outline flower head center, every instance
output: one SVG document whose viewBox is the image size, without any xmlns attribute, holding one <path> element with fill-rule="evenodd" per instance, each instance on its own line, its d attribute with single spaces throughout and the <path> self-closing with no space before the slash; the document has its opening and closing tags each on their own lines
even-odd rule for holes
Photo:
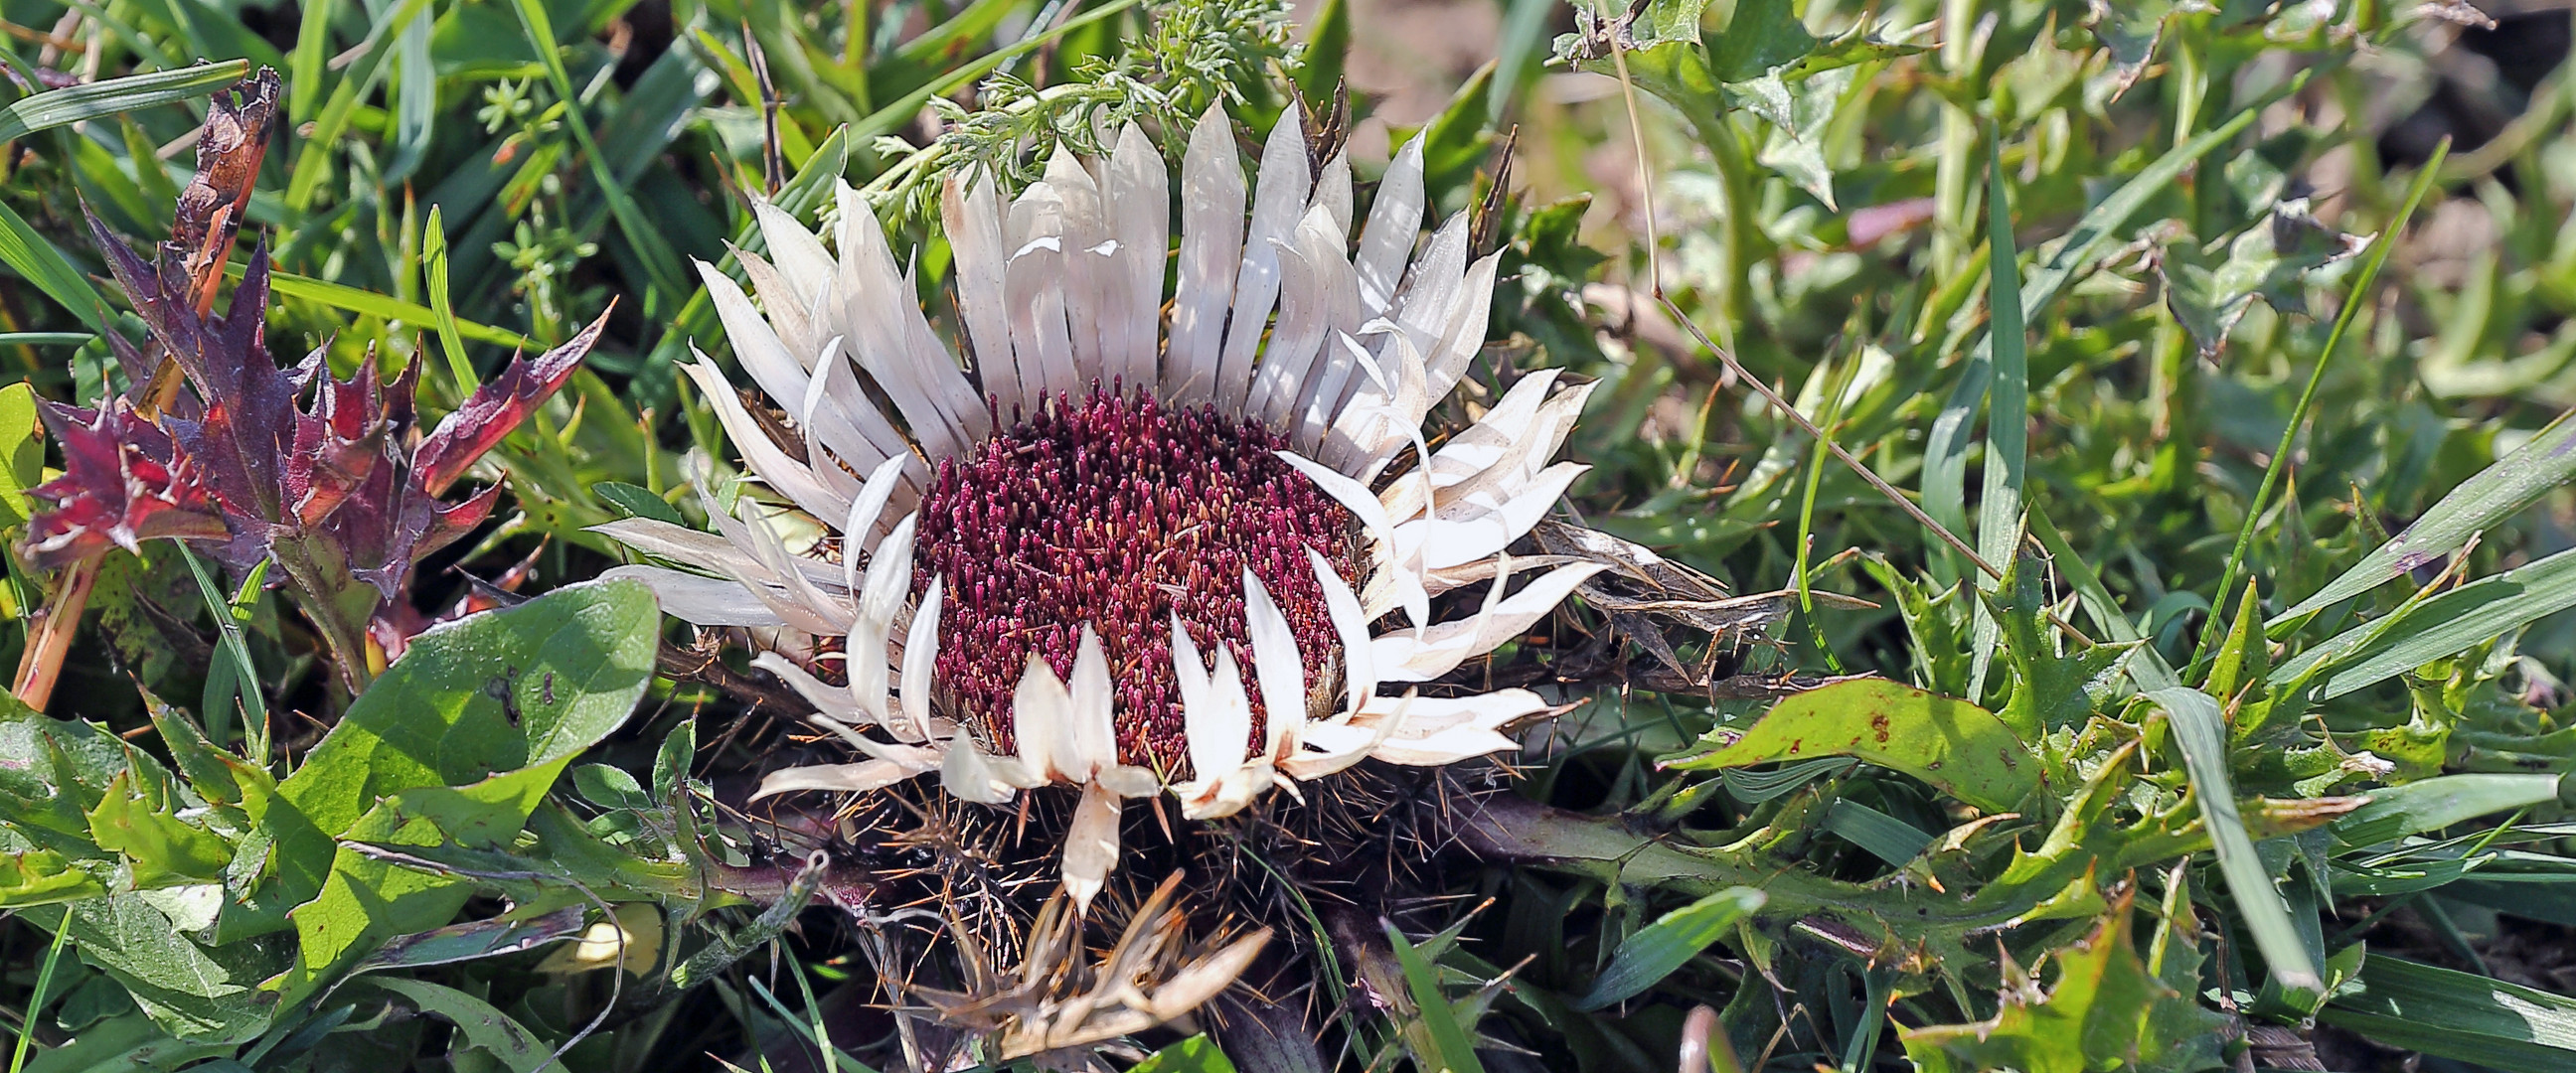
<svg viewBox="0 0 2576 1073">
<path fill-rule="evenodd" d="M 1288 442 L 1261 424 L 1221 416 L 1213 407 L 1168 409 L 1150 394 L 1096 390 L 1086 399 L 1061 398 L 981 444 L 965 458 L 945 460 L 919 509 L 914 592 L 925 592 L 933 577 L 944 579 L 936 676 L 939 702 L 995 752 L 1013 752 L 1011 700 L 1032 651 L 1062 677 L 1070 677 L 1084 626 L 1096 629 L 1111 669 L 1120 760 L 1179 777 L 1188 770 L 1185 724 L 1170 635 L 1174 612 L 1208 661 L 1227 645 L 1244 679 L 1254 715 L 1248 751 L 1265 740 L 1266 710 L 1253 679 L 1243 573 L 1258 577 L 1292 627 L 1312 697 L 1332 693 L 1327 674 L 1340 665 L 1337 635 L 1306 550 L 1317 549 L 1348 579 L 1361 558 L 1354 515 L 1274 454 Z"/>
</svg>

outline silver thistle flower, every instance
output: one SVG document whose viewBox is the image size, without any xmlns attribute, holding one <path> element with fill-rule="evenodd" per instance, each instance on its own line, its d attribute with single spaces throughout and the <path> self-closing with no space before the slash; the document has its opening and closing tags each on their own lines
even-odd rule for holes
<svg viewBox="0 0 2576 1073">
<path fill-rule="evenodd" d="M 760 305 L 712 266 L 699 265 L 743 370 L 796 421 L 802 458 L 761 428 L 703 353 L 689 368 L 757 480 L 838 534 L 819 554 L 795 554 L 770 517 L 711 510 L 717 534 L 637 518 L 600 527 L 629 546 L 707 574 L 631 565 L 673 615 L 703 625 L 762 627 L 844 639 L 846 685 L 832 685 L 776 651 L 757 658 L 820 709 L 811 718 L 865 758 L 772 773 L 759 792 L 870 790 L 935 771 L 948 794 L 990 804 L 1051 783 L 1081 788 L 1062 861 L 1068 891 L 1085 908 L 1116 863 L 1121 800 L 1171 792 L 1188 818 L 1212 818 L 1367 759 L 1431 766 L 1515 748 L 1499 728 L 1549 708 L 1527 689 L 1435 698 L 1383 691 L 1435 679 L 1525 631 L 1603 566 L 1560 561 L 1511 588 L 1519 563 L 1506 554 L 1587 467 L 1552 460 L 1590 392 L 1545 369 L 1523 377 L 1471 426 L 1431 451 L 1421 426 L 1484 343 L 1498 256 L 1471 259 L 1464 212 L 1423 238 L 1423 142 L 1396 154 L 1351 253 L 1354 200 L 1346 156 L 1313 169 L 1300 120 L 1292 113 L 1271 132 L 1248 187 L 1223 110 L 1211 107 L 1192 134 L 1179 174 L 1177 269 L 1167 328 L 1162 313 L 1173 192 L 1164 160 L 1132 124 L 1104 160 L 1057 153 L 1043 178 L 1004 205 L 988 175 L 948 185 L 942 207 L 969 364 L 934 332 L 866 202 L 844 185 L 831 248 L 773 205 L 755 206 L 772 259 L 742 255 Z M 1475 583 L 1491 585 L 1477 612 L 1434 622 L 1432 596 Z M 1415 464 L 1380 480 L 1409 451 Z"/>
</svg>

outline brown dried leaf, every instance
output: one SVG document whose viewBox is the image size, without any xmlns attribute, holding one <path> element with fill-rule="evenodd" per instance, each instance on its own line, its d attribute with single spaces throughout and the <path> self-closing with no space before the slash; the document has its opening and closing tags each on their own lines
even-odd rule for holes
<svg viewBox="0 0 2576 1073">
<path fill-rule="evenodd" d="M 1212 948 L 1188 939 L 1188 914 L 1176 906 L 1181 873 L 1173 873 L 1140 907 L 1108 954 L 1093 963 L 1081 945 L 1082 919 L 1062 892 L 1048 902 L 1030 928 L 1018 966 L 977 980 L 977 994 L 913 987 L 907 990 L 950 1026 L 993 1036 L 1005 1061 L 1091 1047 L 1185 1017 L 1230 987 L 1271 939 L 1267 927 Z"/>
<path fill-rule="evenodd" d="M 193 307 L 202 315 L 209 310 L 262 161 L 282 84 L 275 69 L 265 68 L 213 98 L 196 147 L 196 173 L 178 199 L 173 235 L 160 246 L 166 274 L 174 271 Z"/>
</svg>

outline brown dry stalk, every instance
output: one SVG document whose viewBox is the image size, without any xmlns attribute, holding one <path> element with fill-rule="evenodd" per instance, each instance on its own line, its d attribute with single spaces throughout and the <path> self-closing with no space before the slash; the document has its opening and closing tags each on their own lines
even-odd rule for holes
<svg viewBox="0 0 2576 1073">
<path fill-rule="evenodd" d="M 31 620 L 29 638 L 11 690 L 23 704 L 40 713 L 44 713 L 97 576 L 102 556 L 92 555 L 76 562 L 66 569 L 45 606 Z"/>
</svg>

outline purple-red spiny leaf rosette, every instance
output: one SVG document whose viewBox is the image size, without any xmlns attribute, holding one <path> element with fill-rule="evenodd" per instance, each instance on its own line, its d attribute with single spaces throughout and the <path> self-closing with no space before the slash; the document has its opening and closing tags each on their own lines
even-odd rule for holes
<svg viewBox="0 0 2576 1073">
<path fill-rule="evenodd" d="M 150 331 L 147 347 L 119 349 L 130 377 L 165 352 L 185 375 L 188 388 L 170 399 L 157 426 L 123 403 L 90 438 L 106 473 L 116 472 L 120 449 L 135 456 L 128 470 L 171 475 L 179 486 L 162 498 L 195 505 L 197 514 L 162 517 L 147 529 L 114 512 L 157 510 L 153 497 L 65 496 L 56 512 L 78 505 L 80 513 L 39 520 L 50 563 L 159 535 L 199 539 L 236 574 L 272 558 L 291 582 L 343 661 L 359 657 L 354 648 L 382 607 L 399 602 L 418 560 L 474 530 L 497 503 L 497 484 L 453 504 L 438 497 L 568 380 L 606 325 L 606 313 L 563 346 L 513 362 L 424 437 L 417 428 L 417 362 L 388 383 L 379 375 L 373 350 L 346 380 L 332 376 L 323 347 L 290 368 L 279 368 L 266 347 L 263 323 L 270 291 L 270 262 L 264 245 L 255 248 L 224 315 L 191 301 L 192 276 L 167 243 L 155 264 L 117 240 L 93 215 L 91 225 L 112 270 Z"/>
<path fill-rule="evenodd" d="M 40 567 L 55 568 L 116 546 L 136 551 L 141 540 L 166 537 L 220 539 L 229 535 L 187 459 L 161 429 L 137 415 L 120 399 L 97 411 L 45 401 L 40 416 L 63 449 L 64 474 L 29 491 L 45 507 L 34 515 L 24 547 L 28 558 Z"/>
<path fill-rule="evenodd" d="M 94 238 L 154 342 L 172 356 L 194 388 L 203 411 L 193 420 L 171 416 L 167 426 L 180 448 L 195 459 L 212 494 L 242 533 L 244 520 L 272 523 L 286 520 L 280 499 L 281 473 L 294 449 L 299 425 L 296 398 L 301 385 L 295 376 L 276 367 L 265 346 L 263 322 L 269 295 L 269 264 L 265 247 L 254 251 L 226 314 L 199 313 L 184 292 L 186 280 L 158 270 L 114 237 L 94 215 L 90 217 Z M 247 569 L 259 549 L 250 548 L 250 560 L 227 562 L 236 569 Z"/>
</svg>

